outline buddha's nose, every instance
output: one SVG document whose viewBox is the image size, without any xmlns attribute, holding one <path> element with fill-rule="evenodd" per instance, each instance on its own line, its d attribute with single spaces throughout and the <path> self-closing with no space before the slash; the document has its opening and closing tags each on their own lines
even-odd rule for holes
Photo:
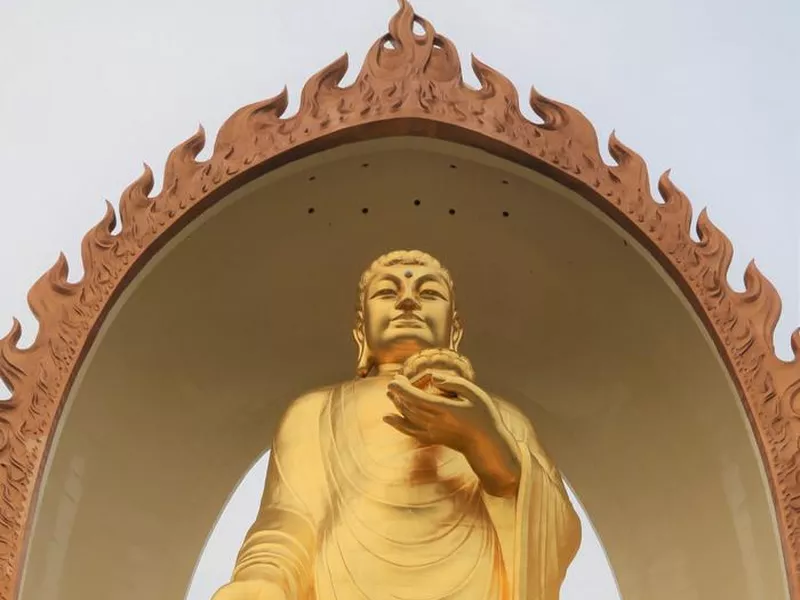
<svg viewBox="0 0 800 600">
<path fill-rule="evenodd" d="M 397 307 L 399 309 L 405 311 L 413 310 L 419 308 L 419 305 L 413 296 L 409 294 L 404 294 L 399 300 Z"/>
</svg>

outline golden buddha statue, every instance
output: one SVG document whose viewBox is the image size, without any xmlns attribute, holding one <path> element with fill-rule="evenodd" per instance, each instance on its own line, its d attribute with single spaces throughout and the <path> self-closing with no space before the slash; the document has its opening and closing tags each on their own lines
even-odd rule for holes
<svg viewBox="0 0 800 600">
<path fill-rule="evenodd" d="M 359 350 L 356 379 L 312 392 L 294 401 L 284 416 L 274 440 L 261 507 L 239 553 L 231 582 L 219 590 L 212 600 L 557 600 L 566 571 L 580 544 L 580 522 L 568 498 L 560 475 L 541 447 L 531 424 L 514 406 L 485 392 L 475 382 L 470 361 L 456 353 L 464 331 L 455 308 L 452 278 L 436 259 L 420 251 L 396 251 L 378 258 L 361 277 L 354 337 Z"/>
</svg>

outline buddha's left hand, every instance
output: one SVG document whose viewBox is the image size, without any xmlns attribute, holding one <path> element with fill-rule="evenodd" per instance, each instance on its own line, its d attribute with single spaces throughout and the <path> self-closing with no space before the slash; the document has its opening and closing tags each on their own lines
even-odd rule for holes
<svg viewBox="0 0 800 600">
<path fill-rule="evenodd" d="M 401 415 L 388 415 L 383 419 L 395 429 L 416 439 L 424 444 L 447 446 L 463 454 L 480 480 L 485 492 L 497 496 L 510 496 L 515 494 L 519 485 L 520 467 L 512 446 L 511 437 L 501 420 L 494 402 L 488 394 L 469 380 L 453 375 L 437 375 L 430 377 L 431 384 L 442 394 L 433 393 L 417 388 L 403 375 L 398 375 L 388 384 L 388 394 Z"/>
</svg>

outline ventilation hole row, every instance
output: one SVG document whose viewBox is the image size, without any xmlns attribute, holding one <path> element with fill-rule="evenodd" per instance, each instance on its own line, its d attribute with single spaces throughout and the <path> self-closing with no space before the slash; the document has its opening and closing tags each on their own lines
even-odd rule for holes
<svg viewBox="0 0 800 600">
<path fill-rule="evenodd" d="M 314 214 L 317 210 L 313 207 L 309 207 L 307 211 L 309 215 L 310 214 Z M 369 214 L 369 207 L 365 207 L 360 210 L 364 214 Z M 413 203 L 415 206 L 419 206 L 422 202 L 418 199 L 415 199 Z M 456 211 L 453 207 L 447 211 L 451 215 L 455 215 Z M 503 211 L 502 214 L 503 217 L 509 217 L 510 213 L 507 211 Z"/>
<path fill-rule="evenodd" d="M 308 177 L 308 182 L 312 182 L 316 180 L 316 175 L 312 175 Z M 509 185 L 509 180 L 505 179 L 501 180 L 502 185 Z M 368 168 L 370 165 L 370 163 L 362 163 L 361 166 L 363 168 Z M 451 169 L 456 169 L 459 167 L 454 164 L 450 164 L 449 167 Z"/>
</svg>

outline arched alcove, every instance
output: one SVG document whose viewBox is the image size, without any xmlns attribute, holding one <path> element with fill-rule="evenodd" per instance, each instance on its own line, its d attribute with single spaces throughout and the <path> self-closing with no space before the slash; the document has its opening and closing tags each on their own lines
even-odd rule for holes
<svg viewBox="0 0 800 600">
<path fill-rule="evenodd" d="M 182 596 L 205 536 L 238 477 L 269 443 L 278 418 L 290 399 L 308 389 L 352 376 L 355 360 L 349 339 L 356 279 L 371 258 L 393 247 L 419 247 L 439 256 L 454 274 L 468 333 L 462 350 L 475 362 L 481 384 L 522 407 L 585 505 L 606 547 L 624 598 L 800 598 L 800 442 L 798 333 L 793 338 L 794 360 L 778 359 L 772 338 L 780 309 L 779 296 L 752 264 L 738 293 L 726 281 L 733 246 L 703 213 L 695 240 L 689 234 L 692 206 L 665 174 L 658 182 L 663 202 L 653 199 L 644 161 L 613 136 L 608 147 L 617 165 L 603 162 L 593 127 L 577 110 L 532 92 L 530 102 L 541 123 L 522 117 L 516 89 L 504 76 L 473 58 L 479 89 L 465 85 L 456 48 L 403 0 L 386 33 L 374 44 L 352 86 L 340 87 L 348 62 L 343 56 L 307 81 L 297 114 L 286 118 L 287 93 L 240 109 L 222 126 L 209 159 L 197 161 L 206 139 L 202 130 L 171 151 L 161 192 L 153 198 L 150 168 L 121 196 L 118 231 L 114 209 L 83 239 L 84 278 L 71 283 L 64 256 L 33 286 L 28 301 L 41 326 L 31 347 L 19 348 L 19 323 L 0 342 L 0 376 L 13 393 L 0 412 L 0 599 L 143 598 L 158 600 Z"/>
<path fill-rule="evenodd" d="M 440 257 L 453 273 L 466 332 L 462 350 L 474 361 L 481 384 L 521 406 L 586 507 L 602 538 L 625 600 L 722 597 L 739 599 L 788 597 L 768 487 L 741 402 L 717 353 L 693 312 L 635 241 L 572 192 L 528 169 L 465 146 L 415 138 L 391 138 L 345 146 L 290 163 L 240 189 L 197 220 L 134 281 L 95 349 L 61 421 L 31 540 L 21 600 L 47 599 L 55 588 L 63 600 L 182 597 L 207 533 L 238 478 L 267 446 L 286 403 L 306 390 L 353 376 L 356 358 L 350 341 L 357 277 L 372 258 L 394 247 L 420 247 Z"/>
</svg>

